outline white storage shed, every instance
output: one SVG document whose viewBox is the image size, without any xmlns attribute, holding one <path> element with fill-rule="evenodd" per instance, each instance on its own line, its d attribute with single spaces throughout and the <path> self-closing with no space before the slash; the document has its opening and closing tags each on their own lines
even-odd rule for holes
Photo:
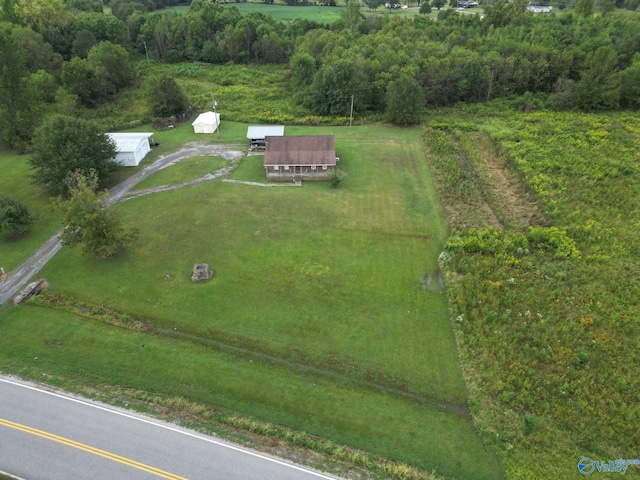
<svg viewBox="0 0 640 480">
<path fill-rule="evenodd" d="M 154 133 L 144 132 L 133 132 L 121 133 L 117 132 L 115 133 L 107 133 L 114 143 L 116 148 L 116 153 L 115 161 L 125 166 L 138 166 L 142 160 L 151 149 L 150 140 Z"/>
<path fill-rule="evenodd" d="M 194 128 L 194 133 L 214 133 L 218 127 L 220 123 L 220 114 L 211 111 L 200 114 L 192 124 Z"/>
</svg>

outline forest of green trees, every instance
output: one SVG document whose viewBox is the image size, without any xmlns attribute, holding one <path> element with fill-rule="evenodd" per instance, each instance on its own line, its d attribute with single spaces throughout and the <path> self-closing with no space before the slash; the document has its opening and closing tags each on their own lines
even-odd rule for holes
<svg viewBox="0 0 640 480">
<path fill-rule="evenodd" d="M 14 149 L 25 150 L 44 112 L 67 113 L 77 106 L 90 109 L 109 102 L 119 91 L 139 85 L 134 63 L 141 59 L 164 63 L 183 62 L 289 64 L 291 86 L 295 101 L 315 115 L 347 115 L 352 94 L 358 114 L 384 114 L 395 123 L 416 123 L 416 112 L 398 116 L 398 109 L 447 106 L 460 102 L 483 102 L 497 98 L 509 98 L 524 110 L 542 108 L 590 111 L 640 107 L 640 18 L 637 12 L 613 8 L 638 8 L 637 0 L 620 0 L 594 5 L 593 0 L 578 0 L 574 7 L 543 16 L 526 11 L 526 0 L 498 1 L 484 7 L 484 15 L 467 15 L 446 7 L 438 11 L 437 18 L 369 15 L 361 3 L 349 2 L 342 10 L 341 18 L 330 26 L 300 19 L 283 24 L 259 12 L 242 16 L 237 8 L 207 0 L 193 0 L 186 14 L 155 10 L 173 4 L 177 0 L 112 0 L 107 12 L 97 0 L 2 0 L 0 31 L 0 91 L 0 142 Z M 417 101 L 402 104 L 401 99 L 409 94 Z"/>
</svg>

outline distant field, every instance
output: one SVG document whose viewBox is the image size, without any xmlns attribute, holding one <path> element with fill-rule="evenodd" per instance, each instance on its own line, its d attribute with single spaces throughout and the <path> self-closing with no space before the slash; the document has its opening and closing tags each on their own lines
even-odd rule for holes
<svg viewBox="0 0 640 480">
<path fill-rule="evenodd" d="M 224 3 L 223 6 L 235 6 L 243 16 L 252 12 L 259 12 L 273 17 L 276 21 L 285 22 L 289 22 L 299 18 L 325 24 L 330 24 L 341 18 L 339 17 L 345 5 L 335 6 L 290 6 L 282 4 L 246 3 Z M 371 10 L 363 6 L 360 11 L 366 16 L 371 15 L 385 15 L 414 16 L 419 14 L 419 7 L 413 6 L 406 9 L 387 9 L 380 7 L 375 10 Z M 181 5 L 167 9 L 155 11 L 158 13 L 169 10 L 173 10 L 180 14 L 185 14 L 190 10 L 188 6 Z M 438 11 L 434 9 L 430 17 L 435 17 Z M 472 9 L 473 12 L 478 9 Z"/>
<path fill-rule="evenodd" d="M 289 22 L 298 18 L 307 20 L 311 20 L 319 23 L 330 24 L 339 19 L 343 7 L 317 6 L 297 6 L 293 7 L 284 5 L 270 5 L 259 3 L 237 3 L 233 4 L 225 4 L 225 6 L 232 5 L 239 9 L 242 15 L 245 15 L 252 12 L 258 12 L 272 16 L 275 20 L 283 22 Z"/>
<path fill-rule="evenodd" d="M 271 16 L 277 21 L 286 22 L 292 21 L 297 18 L 316 21 L 315 22 L 328 24 L 332 23 L 340 18 L 341 7 L 319 6 L 296 6 L 294 7 L 285 5 L 256 3 L 225 3 L 222 5 L 226 7 L 235 6 L 243 16 L 252 12 L 259 12 Z M 189 6 L 178 6 L 170 9 L 158 10 L 157 12 L 172 10 L 180 14 L 185 14 L 189 11 Z"/>
</svg>

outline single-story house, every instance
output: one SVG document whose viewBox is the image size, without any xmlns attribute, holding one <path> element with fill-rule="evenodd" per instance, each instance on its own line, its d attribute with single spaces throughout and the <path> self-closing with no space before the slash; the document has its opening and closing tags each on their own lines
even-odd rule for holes
<svg viewBox="0 0 640 480">
<path fill-rule="evenodd" d="M 255 126 L 249 126 L 247 130 L 247 137 L 250 141 L 250 146 L 252 149 L 265 148 L 265 140 L 267 136 L 284 136 L 284 125 L 257 125 Z"/>
<path fill-rule="evenodd" d="M 331 172 L 335 170 L 337 160 L 335 152 L 334 135 L 323 135 L 321 136 L 267 136 L 264 159 L 264 166 L 267 180 L 295 181 L 302 180 L 326 180 Z"/>
<path fill-rule="evenodd" d="M 154 133 L 146 132 L 132 132 L 122 133 L 116 132 L 107 134 L 115 144 L 116 152 L 115 161 L 125 166 L 138 166 L 142 160 L 151 149 L 150 140 Z"/>
<path fill-rule="evenodd" d="M 200 114 L 192 124 L 194 128 L 194 133 L 214 133 L 220 124 L 220 114 L 210 111 Z"/>
</svg>

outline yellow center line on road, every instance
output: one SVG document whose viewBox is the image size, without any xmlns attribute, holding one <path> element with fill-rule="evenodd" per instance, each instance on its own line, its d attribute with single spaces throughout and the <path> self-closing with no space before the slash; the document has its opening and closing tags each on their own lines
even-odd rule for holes
<svg viewBox="0 0 640 480">
<path fill-rule="evenodd" d="M 120 463 L 152 474 L 170 480 L 187 480 L 185 477 L 179 476 L 145 464 L 78 442 L 70 439 L 14 422 L 0 418 L 0 425 L 37 436 L 65 445 Z"/>
</svg>

